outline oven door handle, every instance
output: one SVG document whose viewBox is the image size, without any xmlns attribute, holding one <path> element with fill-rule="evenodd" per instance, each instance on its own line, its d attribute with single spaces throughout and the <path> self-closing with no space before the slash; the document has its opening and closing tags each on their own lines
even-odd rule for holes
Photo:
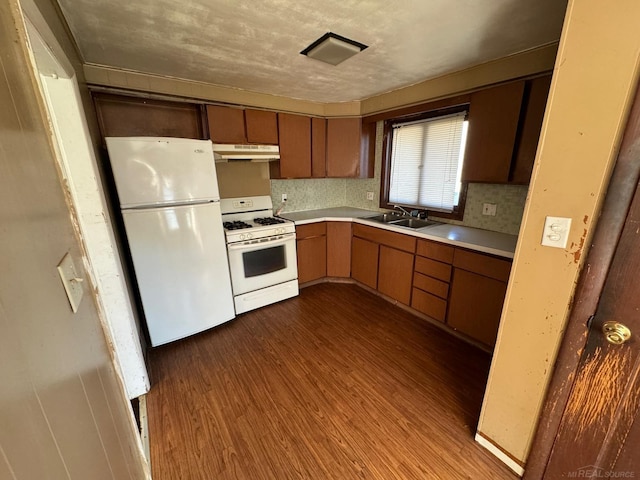
<svg viewBox="0 0 640 480">
<path fill-rule="evenodd" d="M 227 246 L 228 250 L 243 250 L 253 248 L 258 248 L 273 246 L 286 243 L 287 242 L 295 239 L 295 233 L 283 234 L 281 238 L 262 242 L 258 241 L 254 243 L 245 243 L 244 241 L 239 243 L 232 243 Z"/>
</svg>

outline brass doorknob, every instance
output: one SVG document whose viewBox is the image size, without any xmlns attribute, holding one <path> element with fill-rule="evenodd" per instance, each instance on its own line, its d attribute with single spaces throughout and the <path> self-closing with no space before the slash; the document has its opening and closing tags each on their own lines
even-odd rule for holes
<svg viewBox="0 0 640 480">
<path fill-rule="evenodd" d="M 625 343 L 631 336 L 631 332 L 628 327 L 623 324 L 619 323 L 615 321 L 607 321 L 602 325 L 602 330 L 604 334 L 606 339 L 609 343 L 619 345 Z"/>
</svg>

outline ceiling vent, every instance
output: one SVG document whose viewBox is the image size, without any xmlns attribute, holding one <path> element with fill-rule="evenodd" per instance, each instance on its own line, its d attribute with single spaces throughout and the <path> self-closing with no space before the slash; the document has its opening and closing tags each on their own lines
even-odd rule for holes
<svg viewBox="0 0 640 480">
<path fill-rule="evenodd" d="M 299 53 L 309 57 L 335 66 L 365 49 L 369 46 L 330 32 L 328 32 Z"/>
</svg>

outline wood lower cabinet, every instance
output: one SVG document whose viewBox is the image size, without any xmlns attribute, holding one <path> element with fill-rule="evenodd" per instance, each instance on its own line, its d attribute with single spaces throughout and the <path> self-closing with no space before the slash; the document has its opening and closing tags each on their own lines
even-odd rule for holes
<svg viewBox="0 0 640 480">
<path fill-rule="evenodd" d="M 456 248 L 454 259 L 454 269 L 450 295 L 447 322 L 451 327 L 486 345 L 493 347 L 495 343 L 507 286 L 511 265 L 510 261 L 461 249 Z"/>
<path fill-rule="evenodd" d="M 327 247 L 326 224 L 323 222 L 297 226 L 296 228 L 297 244 L 298 283 L 301 284 L 326 277 L 327 273 Z"/>
<path fill-rule="evenodd" d="M 413 279 L 413 287 L 411 307 L 441 322 L 446 321 L 449 292 L 449 284 L 451 277 L 454 247 L 427 240 L 420 239 L 417 243 L 416 255 Z"/>
<path fill-rule="evenodd" d="M 408 305 L 410 304 L 414 253 L 416 248 L 416 237 L 358 224 L 353 224 L 351 276 L 362 283 L 396 300 Z"/>
<path fill-rule="evenodd" d="M 348 278 L 351 274 L 351 222 L 326 222 L 327 242 L 327 262 L 326 273 L 328 277 L 335 277 Z"/>
<path fill-rule="evenodd" d="M 378 291 L 383 294 L 406 305 L 410 304 L 411 300 L 412 278 L 414 258 L 413 254 L 383 245 L 381 245 L 379 251 L 378 276 Z"/>
<path fill-rule="evenodd" d="M 374 289 L 377 289 L 379 249 L 379 244 L 365 239 L 353 236 L 352 240 L 351 261 L 351 274 L 352 278 Z"/>
</svg>

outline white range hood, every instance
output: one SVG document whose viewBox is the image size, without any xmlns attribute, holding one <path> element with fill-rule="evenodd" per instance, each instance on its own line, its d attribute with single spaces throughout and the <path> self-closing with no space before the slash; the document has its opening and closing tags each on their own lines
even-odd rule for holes
<svg viewBox="0 0 640 480">
<path fill-rule="evenodd" d="M 263 162 L 275 161 L 280 159 L 279 148 L 277 145 L 247 145 L 225 144 L 213 144 L 213 150 L 216 163 L 217 162 L 240 161 Z"/>
</svg>

